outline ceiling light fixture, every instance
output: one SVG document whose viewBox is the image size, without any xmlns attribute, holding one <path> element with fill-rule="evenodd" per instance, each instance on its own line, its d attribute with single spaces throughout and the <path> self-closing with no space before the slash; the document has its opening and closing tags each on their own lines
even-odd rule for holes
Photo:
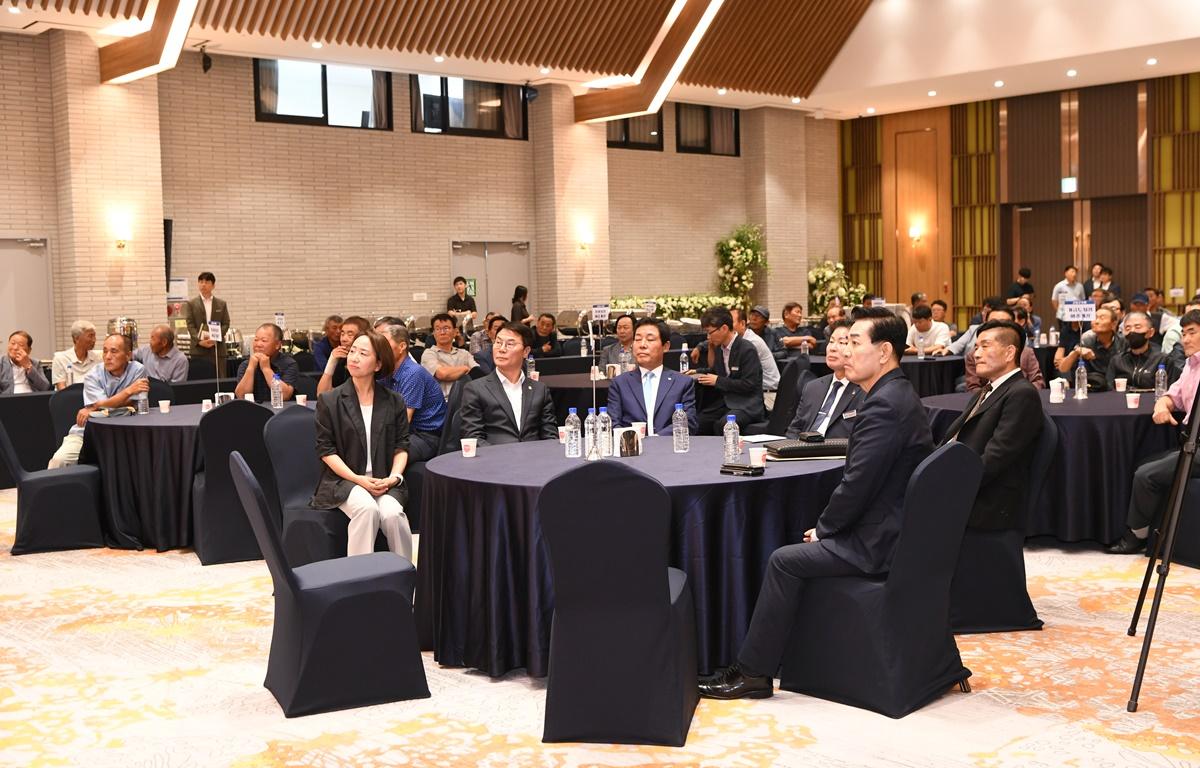
<svg viewBox="0 0 1200 768">
<path fill-rule="evenodd" d="M 14 14 L 18 14 L 21 12 L 19 7 L 13 5 L 8 8 L 9 13 Z"/>
<path fill-rule="evenodd" d="M 1067 70 L 1066 75 L 1067 77 L 1072 78 L 1076 77 L 1078 73 L 1077 70 L 1072 68 Z"/>
<path fill-rule="evenodd" d="M 433 58 L 434 62 L 439 64 L 444 62 L 445 61 L 445 57 L 441 55 L 435 55 Z"/>
<path fill-rule="evenodd" d="M 1001 80 L 996 80 L 993 84 L 995 88 L 1000 88 L 1004 87 L 1005 83 L 1005 81 Z"/>
<path fill-rule="evenodd" d="M 1146 65 L 1150 66 L 1154 66 L 1158 64 L 1157 58 L 1151 57 L 1146 60 Z"/>
<path fill-rule="evenodd" d="M 794 104 L 800 104 L 802 100 L 800 97 L 792 97 L 791 99 L 791 103 Z"/>
<path fill-rule="evenodd" d="M 719 96 L 723 96 L 727 94 L 727 89 L 725 88 L 717 88 L 717 93 Z"/>
<path fill-rule="evenodd" d="M 867 107 L 866 112 L 866 114 L 875 114 L 876 110 L 874 107 Z"/>
<path fill-rule="evenodd" d="M 659 133 L 657 130 L 654 130 L 649 133 L 653 137 L 657 137 Z"/>
<path fill-rule="evenodd" d="M 930 90 L 927 92 L 927 96 L 932 97 L 938 96 L 937 95 L 937 91 L 935 90 Z"/>
<path fill-rule="evenodd" d="M 551 70 L 550 68 L 546 67 L 541 67 L 539 70 L 540 74 L 544 76 L 550 74 Z"/>
<path fill-rule="evenodd" d="M 315 49 L 319 49 L 323 48 L 323 43 L 319 42 L 314 42 L 310 45 Z"/>
</svg>

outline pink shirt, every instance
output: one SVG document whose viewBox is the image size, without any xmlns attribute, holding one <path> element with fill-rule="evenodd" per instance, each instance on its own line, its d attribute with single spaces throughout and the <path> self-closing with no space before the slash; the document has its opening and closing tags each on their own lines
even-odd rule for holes
<svg viewBox="0 0 1200 768">
<path fill-rule="evenodd" d="M 1190 418 L 1190 414 L 1200 380 L 1200 351 L 1188 358 L 1183 372 L 1179 379 L 1168 389 L 1166 396 L 1170 398 L 1175 409 L 1184 411 L 1185 415 Z"/>
</svg>

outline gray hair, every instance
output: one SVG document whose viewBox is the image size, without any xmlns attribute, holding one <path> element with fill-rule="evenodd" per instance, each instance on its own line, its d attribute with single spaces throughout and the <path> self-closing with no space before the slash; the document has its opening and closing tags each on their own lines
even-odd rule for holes
<svg viewBox="0 0 1200 768">
<path fill-rule="evenodd" d="M 89 331 L 95 331 L 96 327 L 92 322 L 85 320 L 77 320 L 72 325 L 70 330 L 72 339 L 76 340 L 81 336 Z"/>
<path fill-rule="evenodd" d="M 1131 312 L 1124 317 L 1123 324 L 1126 325 L 1132 320 L 1136 319 L 1145 320 L 1149 325 L 1150 319 L 1146 313 L 1138 312 Z"/>
<path fill-rule="evenodd" d="M 159 324 L 152 329 L 152 333 L 157 333 L 166 341 L 169 347 L 174 347 L 176 338 L 174 330 L 167 324 Z"/>
<path fill-rule="evenodd" d="M 388 326 L 382 330 L 383 335 L 387 336 L 392 341 L 398 344 L 410 344 L 409 331 L 405 325 L 388 325 Z"/>
</svg>

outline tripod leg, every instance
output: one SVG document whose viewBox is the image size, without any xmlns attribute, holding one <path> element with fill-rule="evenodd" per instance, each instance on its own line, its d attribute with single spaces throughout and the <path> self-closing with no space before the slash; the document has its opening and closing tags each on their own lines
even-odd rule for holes
<svg viewBox="0 0 1200 768">
<path fill-rule="evenodd" d="M 1149 657 L 1150 649 L 1167 577 L 1170 567 L 1169 558 L 1158 567 L 1159 578 L 1157 582 L 1145 633 L 1134 683 L 1130 698 L 1127 704 L 1127 712 L 1137 712 L 1140 691 Z"/>
<path fill-rule="evenodd" d="M 1137 635 L 1137 627 L 1148 591 L 1155 565 L 1159 562 L 1165 538 L 1160 530 L 1156 532 L 1154 549 L 1148 560 L 1145 573 L 1127 633 L 1131 637 Z"/>
</svg>

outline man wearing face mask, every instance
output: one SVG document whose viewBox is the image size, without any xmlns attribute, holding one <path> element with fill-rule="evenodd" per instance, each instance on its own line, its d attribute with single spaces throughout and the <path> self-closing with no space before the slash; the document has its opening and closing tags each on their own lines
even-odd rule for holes
<svg viewBox="0 0 1200 768">
<path fill-rule="evenodd" d="M 1153 390 L 1155 375 L 1158 365 L 1167 362 L 1167 356 L 1162 353 L 1159 347 L 1151 342 L 1153 334 L 1148 315 L 1140 312 L 1134 312 L 1126 316 L 1124 324 L 1126 347 L 1122 352 L 1114 356 L 1108 365 L 1107 376 L 1108 387 L 1111 391 L 1116 378 L 1126 378 L 1128 389 L 1145 390 Z M 1179 372 L 1174 366 L 1167 364 L 1169 380 L 1172 384 Z"/>
</svg>

